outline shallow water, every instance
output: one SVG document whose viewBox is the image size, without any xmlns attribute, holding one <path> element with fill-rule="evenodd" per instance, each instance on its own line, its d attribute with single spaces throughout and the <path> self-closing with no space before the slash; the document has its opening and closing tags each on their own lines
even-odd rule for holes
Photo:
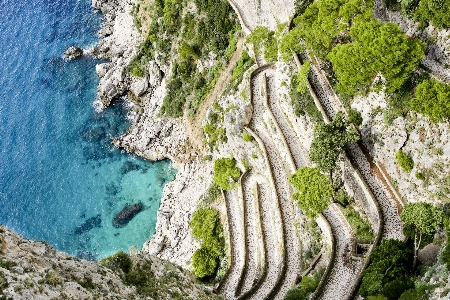
<svg viewBox="0 0 450 300">
<path fill-rule="evenodd" d="M 32 1 L 0 0 L 0 44 L 2 48 L 0 56 L 0 222 L 29 238 L 45 240 L 59 250 L 75 255 L 96 259 L 133 246 L 140 247 L 154 233 L 156 217 L 164 184 L 174 179 L 175 173 L 169 161 L 148 162 L 117 150 L 111 144 L 111 140 L 127 130 L 131 124 L 127 119 L 128 109 L 118 100 L 113 107 L 98 113 L 93 108 L 98 80 L 95 71 L 95 64 L 100 62 L 89 57 L 68 61 L 62 59 L 62 54 L 67 47 L 75 44 L 86 49 L 97 41 L 96 32 L 100 29 L 101 15 L 92 9 L 88 0 L 36 0 Z M 112 219 L 127 203 L 134 204 L 139 202 L 143 203 L 143 209 L 123 228 L 113 228 Z"/>
</svg>

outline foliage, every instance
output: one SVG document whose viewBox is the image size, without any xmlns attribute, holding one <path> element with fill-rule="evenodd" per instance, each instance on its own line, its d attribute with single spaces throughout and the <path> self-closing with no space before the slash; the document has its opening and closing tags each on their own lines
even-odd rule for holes
<svg viewBox="0 0 450 300">
<path fill-rule="evenodd" d="M 118 251 L 118 252 L 112 255 L 102 259 L 99 261 L 99 265 L 104 266 L 114 271 L 121 270 L 125 273 L 129 272 L 130 269 L 132 265 L 132 262 L 128 254 L 127 254 L 122 251 Z"/>
<path fill-rule="evenodd" d="M 300 53 L 304 51 L 305 50 L 304 43 L 301 42 L 302 35 L 302 31 L 300 27 L 295 27 L 287 33 L 282 36 L 279 46 L 279 50 L 281 55 L 282 60 L 286 62 L 290 60 L 292 57 L 292 50 L 296 53 Z"/>
<path fill-rule="evenodd" d="M 355 109 L 350 108 L 348 112 L 348 118 L 349 122 L 355 125 L 356 126 L 361 126 L 363 121 L 363 119 L 360 112 Z"/>
<path fill-rule="evenodd" d="M 254 64 L 254 61 L 245 50 L 242 53 L 240 58 L 236 64 L 232 71 L 232 80 L 233 88 L 236 89 L 237 87 L 242 81 L 244 73 Z"/>
<path fill-rule="evenodd" d="M 404 275 L 407 273 L 407 266 L 410 260 L 412 253 L 411 249 L 402 241 L 391 239 L 383 240 L 379 246 L 376 246 L 370 256 L 371 262 L 367 269 L 363 271 L 362 283 L 360 287 L 360 294 L 364 297 L 382 295 L 386 297 L 390 300 L 395 300 L 406 290 L 412 287 L 413 285 L 412 281 Z"/>
<path fill-rule="evenodd" d="M 294 4 L 295 10 L 295 15 L 299 15 L 303 14 L 309 5 L 313 3 L 313 0 L 295 0 Z"/>
<path fill-rule="evenodd" d="M 416 82 L 415 75 L 414 75 L 404 83 L 401 88 L 400 88 L 392 94 L 388 96 L 387 101 L 387 106 L 383 116 L 384 121 L 387 125 L 391 125 L 396 118 L 401 117 L 405 117 L 410 109 L 410 102 L 412 98 L 412 91 L 414 90 Z"/>
<path fill-rule="evenodd" d="M 321 58 L 325 58 L 335 44 L 339 41 L 339 37 L 345 37 L 345 33 L 350 29 L 350 25 L 355 17 L 362 14 L 366 19 L 371 17 L 372 12 L 371 8 L 373 4 L 369 1 L 357 0 L 320 0 L 313 3 L 306 8 L 305 12 L 294 20 L 295 24 L 302 30 L 295 34 L 304 40 L 308 48 Z"/>
<path fill-rule="evenodd" d="M 414 18 L 421 23 L 421 26 L 424 27 L 430 23 L 432 23 L 435 27 L 440 28 L 450 28 L 450 16 L 448 12 L 450 11 L 450 0 L 420 0 L 419 5 L 414 13 Z"/>
<path fill-rule="evenodd" d="M 230 190 L 234 188 L 238 179 L 239 179 L 241 173 L 240 169 L 236 165 L 236 160 L 232 157 L 230 158 L 221 158 L 217 159 L 214 163 L 214 176 L 213 180 L 218 186 L 224 190 Z"/>
<path fill-rule="evenodd" d="M 446 233 L 446 243 L 442 251 L 442 258 L 443 262 L 447 265 L 447 269 L 450 270 L 450 220 L 448 216 L 444 219 L 444 225 Z"/>
<path fill-rule="evenodd" d="M 324 270 L 322 269 L 312 275 L 304 276 L 301 281 L 297 286 L 293 288 L 288 291 L 283 299 L 286 300 L 307 300 L 317 287 L 321 279 Z"/>
<path fill-rule="evenodd" d="M 251 134 L 245 131 L 243 134 L 243 138 L 245 142 L 249 142 L 253 141 L 254 138 L 253 137 Z"/>
<path fill-rule="evenodd" d="M 382 295 L 379 295 L 375 296 L 369 296 L 368 295 L 367 300 L 386 300 L 388 299 L 384 296 Z"/>
<path fill-rule="evenodd" d="M 349 121 L 344 118 L 344 114 L 342 112 L 338 112 L 333 120 L 328 124 L 317 124 L 314 129 L 314 137 L 311 146 L 309 156 L 312 162 L 316 163 L 321 172 L 329 173 L 331 178 L 332 171 L 336 169 L 337 165 L 336 163 L 339 157 L 344 150 L 344 146 L 348 143 L 358 141 L 359 139 L 359 135 L 354 127 L 349 127 Z"/>
<path fill-rule="evenodd" d="M 266 27 L 262 26 L 257 26 L 247 38 L 247 43 L 253 44 L 253 48 L 256 56 L 261 55 L 261 46 L 264 50 L 264 56 L 265 60 L 269 62 L 277 60 L 278 52 L 278 48 L 277 41 L 275 37 L 275 32 L 271 31 Z"/>
<path fill-rule="evenodd" d="M 331 203 L 330 198 L 333 193 L 333 188 L 330 179 L 320 173 L 319 169 L 315 168 L 302 167 L 289 177 L 289 181 L 296 191 L 293 195 L 293 199 L 296 200 L 299 208 L 304 211 L 305 215 L 312 219 L 313 219 Z"/>
<path fill-rule="evenodd" d="M 311 62 L 309 61 L 305 61 L 304 63 L 299 69 L 297 76 L 297 81 L 298 85 L 297 86 L 297 90 L 300 94 L 304 94 L 308 92 L 308 75 L 310 71 L 311 66 Z"/>
<path fill-rule="evenodd" d="M 356 211 L 353 207 L 349 205 L 343 211 L 344 214 L 359 241 L 373 241 L 375 237 L 371 226 L 367 219 L 363 218 L 358 211 Z"/>
<path fill-rule="evenodd" d="M 192 216 L 190 224 L 194 238 L 201 242 L 201 247 L 195 251 L 192 260 L 193 267 L 195 276 L 201 279 L 213 275 L 217 269 L 220 259 L 224 254 L 224 246 L 223 231 L 219 214 L 216 210 L 204 207 L 197 210 Z"/>
<path fill-rule="evenodd" d="M 160 110 L 160 114 L 171 117 L 182 117 L 186 109 L 192 117 L 197 111 L 199 106 L 214 86 L 231 53 L 235 51 L 237 42 L 235 34 L 239 29 L 236 15 L 227 1 L 223 0 L 216 1 L 196 0 L 187 1 L 175 0 L 155 1 L 149 10 L 151 23 L 148 29 L 149 34 L 140 51 L 131 61 L 128 70 L 139 77 L 145 74 L 145 65 L 157 55 L 157 60 L 164 64 L 170 58 L 179 54 L 180 59 L 175 62 L 168 78 L 167 93 Z M 209 59 L 211 53 L 216 54 L 216 64 L 199 71 L 197 60 Z M 195 2 L 197 10 L 194 14 L 183 9 L 190 2 Z"/>
<path fill-rule="evenodd" d="M 306 93 L 300 93 L 298 90 L 299 82 L 298 84 L 297 74 L 291 78 L 290 93 L 291 103 L 293 106 L 296 116 L 307 115 L 311 118 L 313 122 L 323 122 L 322 116 L 314 102 L 314 101 L 308 90 Z"/>
<path fill-rule="evenodd" d="M 425 245 L 431 242 L 434 234 L 439 226 L 443 223 L 443 211 L 430 203 L 420 202 L 409 203 L 404 206 L 402 211 L 400 217 L 404 225 L 403 231 L 406 236 L 414 239 L 414 260 L 412 268 L 414 270 L 416 265 L 418 252 L 422 245 Z"/>
<path fill-rule="evenodd" d="M 377 74 L 381 74 L 386 81 L 386 92 L 391 93 L 401 87 L 408 79 L 424 57 L 425 44 L 417 39 L 408 39 L 398 26 L 393 23 L 384 23 L 372 18 L 370 20 L 361 18 L 356 18 L 354 23 L 350 30 L 350 36 L 354 42 L 342 45 L 337 45 L 327 56 L 332 63 L 339 83 L 338 88 L 342 93 L 352 95 L 359 93 L 364 93 L 368 91 Z"/>
<path fill-rule="evenodd" d="M 421 172 L 416 172 L 415 175 L 416 178 L 423 181 L 425 180 L 425 175 Z"/>
<path fill-rule="evenodd" d="M 208 123 L 203 127 L 203 131 L 205 136 L 205 141 L 208 145 L 211 150 L 218 147 L 222 143 L 227 142 L 226 129 L 220 126 L 218 122 L 223 122 L 223 109 L 215 102 L 213 105 L 212 109 L 208 116 Z"/>
<path fill-rule="evenodd" d="M 411 100 L 411 108 L 415 111 L 424 114 L 429 117 L 432 122 L 437 123 L 446 120 L 450 117 L 450 86 L 433 79 L 423 81 L 416 87 L 416 97 Z"/>
<path fill-rule="evenodd" d="M 212 182 L 210 186 L 206 192 L 199 198 L 200 202 L 205 205 L 208 205 L 214 202 L 220 195 L 220 187 L 214 182 Z"/>
<path fill-rule="evenodd" d="M 430 288 L 426 285 L 421 285 L 413 289 L 410 289 L 404 292 L 398 300 L 425 300 L 429 299 L 429 297 L 427 293 L 427 290 Z"/>
<path fill-rule="evenodd" d="M 409 173 L 411 172 L 414 166 L 414 162 L 411 156 L 407 154 L 405 154 L 401 149 L 396 152 L 396 162 L 401 168 L 404 172 Z"/>
<path fill-rule="evenodd" d="M 350 204 L 353 200 L 344 189 L 340 189 L 335 193 L 334 198 L 334 200 L 339 203 L 345 208 Z"/>
</svg>

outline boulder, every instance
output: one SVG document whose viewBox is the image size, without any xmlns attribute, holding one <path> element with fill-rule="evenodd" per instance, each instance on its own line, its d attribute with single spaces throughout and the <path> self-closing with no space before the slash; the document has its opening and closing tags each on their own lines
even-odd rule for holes
<svg viewBox="0 0 450 300">
<path fill-rule="evenodd" d="M 161 82 L 162 78 L 162 74 L 160 69 L 158 65 L 155 61 L 151 61 L 149 64 L 148 73 L 149 75 L 148 82 L 150 85 L 151 86 L 158 86 Z"/>
<path fill-rule="evenodd" d="M 140 202 L 137 203 L 129 206 L 128 202 L 123 209 L 115 216 L 112 222 L 112 223 L 115 228 L 119 228 L 123 227 L 127 225 L 129 221 L 131 221 L 134 217 L 136 215 L 143 209 L 143 204 Z"/>
<path fill-rule="evenodd" d="M 79 235 L 83 233 L 87 232 L 96 227 L 101 227 L 101 215 L 97 215 L 97 216 L 89 218 L 82 224 L 76 227 L 75 232 L 75 234 Z"/>
<path fill-rule="evenodd" d="M 103 63 L 101 64 L 97 64 L 96 67 L 96 72 L 98 76 L 99 77 L 101 78 L 105 76 L 106 74 L 110 69 L 112 65 L 111 63 Z"/>
<path fill-rule="evenodd" d="M 139 97 L 140 96 L 144 95 L 147 91 L 149 85 L 148 84 L 148 80 L 147 76 L 145 76 L 143 77 L 137 81 L 132 83 L 130 89 L 130 90 L 134 95 Z"/>
<path fill-rule="evenodd" d="M 73 59 L 83 55 L 83 50 L 80 48 L 76 46 L 71 46 L 64 52 L 64 56 L 68 59 Z"/>
</svg>

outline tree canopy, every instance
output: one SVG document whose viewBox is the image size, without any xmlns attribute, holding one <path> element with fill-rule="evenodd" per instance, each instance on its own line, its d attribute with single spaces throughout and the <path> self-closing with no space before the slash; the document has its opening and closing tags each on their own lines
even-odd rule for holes
<svg viewBox="0 0 450 300">
<path fill-rule="evenodd" d="M 297 191 L 293 195 L 293 199 L 296 200 L 299 208 L 304 211 L 305 215 L 313 219 L 330 204 L 331 200 L 330 199 L 333 193 L 333 187 L 329 178 L 326 176 L 320 173 L 319 169 L 315 168 L 303 167 L 295 171 L 297 172 L 289 177 L 289 181 Z"/>
<path fill-rule="evenodd" d="M 429 203 L 421 202 L 409 203 L 405 205 L 400 215 L 401 220 L 404 224 L 404 234 L 414 239 L 414 255 L 413 270 L 416 264 L 418 251 L 422 245 L 429 243 L 437 229 L 443 222 L 443 211 L 440 209 Z"/>
<path fill-rule="evenodd" d="M 233 158 L 218 158 L 214 163 L 214 175 L 213 180 L 218 186 L 224 190 L 229 190 L 233 189 L 241 173 L 240 169 L 236 165 L 236 160 Z"/>
<path fill-rule="evenodd" d="M 374 18 L 368 19 L 356 17 L 353 25 L 350 30 L 350 35 L 353 41 L 352 43 L 337 45 L 327 56 L 332 63 L 339 83 L 337 89 L 346 94 L 353 95 L 359 92 L 363 93 L 367 92 L 378 74 L 382 75 L 386 81 L 386 89 L 388 93 L 395 91 L 402 86 L 419 64 L 424 56 L 425 44 L 417 39 L 408 39 L 401 30 L 398 25 L 391 23 L 382 23 Z"/>
<path fill-rule="evenodd" d="M 316 163 L 320 171 L 330 174 L 330 178 L 332 181 L 332 171 L 336 169 L 337 165 L 336 163 L 339 157 L 344 150 L 345 145 L 350 142 L 354 142 L 359 140 L 359 135 L 354 127 L 349 127 L 349 121 L 345 119 L 343 112 L 338 112 L 332 122 L 328 124 L 317 124 L 314 129 L 314 138 L 310 150 L 309 156 L 312 162 Z"/>
<path fill-rule="evenodd" d="M 308 48 L 321 58 L 325 58 L 339 38 L 344 36 L 345 32 L 349 30 L 351 22 L 357 15 L 364 15 L 365 18 L 369 18 L 373 13 L 371 9 L 372 2 L 360 0 L 320 0 L 313 3 L 307 7 L 303 14 L 296 18 L 294 22 L 301 30 L 294 35 L 301 37 L 305 42 Z"/>
<path fill-rule="evenodd" d="M 417 96 L 411 100 L 410 104 L 412 109 L 417 112 L 424 114 L 429 117 L 431 121 L 435 123 L 443 121 L 450 117 L 450 86 L 447 85 L 434 79 L 433 79 L 423 81 L 417 86 L 415 94 Z"/>
<path fill-rule="evenodd" d="M 450 28 L 450 14 L 448 13 L 450 10 L 450 0 L 421 0 L 417 8 L 414 13 L 414 18 L 421 23 L 422 26 L 425 26 L 431 23 L 438 28 Z"/>
<path fill-rule="evenodd" d="M 378 296 L 378 299 L 383 296 L 390 300 L 397 300 L 404 291 L 413 287 L 413 283 L 410 279 L 406 277 L 408 263 L 410 260 L 412 253 L 411 249 L 403 242 L 398 240 L 391 239 L 385 240 L 378 246 L 376 246 L 370 256 L 370 260 L 371 262 L 367 269 L 363 271 L 362 283 L 360 289 L 360 293 L 363 297 L 374 296 Z"/>
</svg>

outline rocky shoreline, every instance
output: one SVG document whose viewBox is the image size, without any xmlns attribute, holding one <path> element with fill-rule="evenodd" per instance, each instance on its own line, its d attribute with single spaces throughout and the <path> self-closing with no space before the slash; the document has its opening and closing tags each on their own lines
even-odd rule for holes
<svg viewBox="0 0 450 300">
<path fill-rule="evenodd" d="M 197 207 L 197 200 L 208 188 L 212 180 L 212 164 L 204 161 L 198 154 L 190 148 L 182 118 L 172 119 L 157 116 L 165 96 L 166 82 L 166 75 L 171 71 L 171 66 L 152 61 L 148 65 L 148 74 L 141 78 L 134 77 L 126 71 L 127 65 L 136 53 L 141 42 L 141 35 L 133 25 L 133 18 L 130 13 L 136 1 L 132 0 L 92 0 L 92 6 L 102 12 L 105 20 L 102 28 L 99 33 L 103 38 L 92 49 L 93 54 L 110 60 L 110 62 L 96 65 L 96 71 L 101 80 L 98 86 L 98 98 L 102 103 L 104 107 L 108 106 L 113 100 L 123 95 L 128 95 L 128 99 L 133 102 L 133 108 L 136 113 L 132 127 L 122 136 L 114 140 L 114 144 L 118 147 L 147 159 L 155 161 L 169 158 L 173 163 L 173 167 L 178 171 L 175 180 L 165 186 L 157 216 L 156 232 L 152 238 L 144 244 L 142 252 L 160 257 L 186 268 L 198 244 L 191 235 L 189 228 L 190 217 Z"/>
</svg>

